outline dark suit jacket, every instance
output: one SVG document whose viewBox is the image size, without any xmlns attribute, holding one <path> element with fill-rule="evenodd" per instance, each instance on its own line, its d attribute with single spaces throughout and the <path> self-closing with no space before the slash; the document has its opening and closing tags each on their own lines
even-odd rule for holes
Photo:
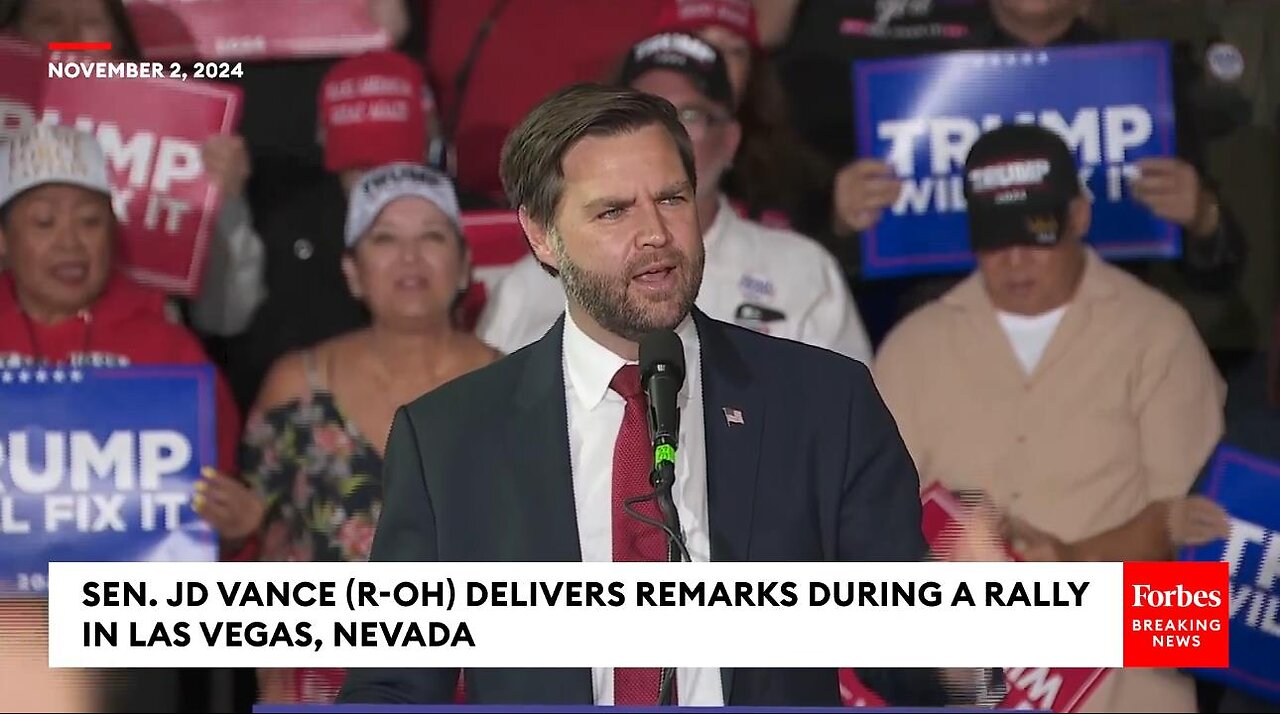
<svg viewBox="0 0 1280 714">
<path fill-rule="evenodd" d="M 921 531 L 918 474 L 865 366 L 841 355 L 719 322 L 694 312 L 701 348 L 711 555 L 715 561 L 921 561 L 928 553 Z M 581 560 L 573 488 L 562 361 L 563 317 L 541 340 L 491 365 L 446 384 L 397 411 L 384 458 L 385 503 L 371 552 L 372 561 L 519 561 L 556 562 Z M 465 672 L 467 697 L 474 703 L 593 704 L 592 678 L 589 669 L 470 669 Z M 840 706 L 836 669 L 722 669 L 726 705 Z M 352 669 L 339 702 L 451 702 L 458 674 L 457 669 Z M 947 699 L 933 670 L 859 670 L 860 678 L 894 705 L 937 705 Z M 729 425 L 722 410 L 727 406 L 741 411 L 744 424 Z"/>
</svg>

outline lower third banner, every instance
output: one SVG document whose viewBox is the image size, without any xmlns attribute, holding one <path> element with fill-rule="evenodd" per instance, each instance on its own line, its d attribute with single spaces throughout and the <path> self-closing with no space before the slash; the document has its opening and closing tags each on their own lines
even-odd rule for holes
<svg viewBox="0 0 1280 714">
<path fill-rule="evenodd" d="M 215 463 L 215 443 L 212 370 L 206 365 L 93 369 L 0 369 L 0 595 L 44 595 L 49 561 L 216 561 L 216 539 L 210 528 L 190 507 L 202 466 Z"/>
<path fill-rule="evenodd" d="M 1202 492 L 1221 505 L 1231 517 L 1231 534 L 1229 539 L 1183 550 L 1182 559 L 1192 561 L 1228 562 L 1230 567 L 1230 623 L 1229 628 L 1230 668 L 1193 670 L 1196 676 L 1214 680 L 1274 702 L 1280 702 L 1280 610 L 1280 464 L 1239 449 L 1225 446 L 1219 448 L 1210 462 Z"/>
</svg>

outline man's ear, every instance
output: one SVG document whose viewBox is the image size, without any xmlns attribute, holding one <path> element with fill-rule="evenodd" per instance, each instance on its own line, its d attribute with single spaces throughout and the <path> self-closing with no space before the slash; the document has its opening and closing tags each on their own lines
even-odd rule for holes
<svg viewBox="0 0 1280 714">
<path fill-rule="evenodd" d="M 1083 196 L 1078 196 L 1072 199 L 1069 205 L 1067 218 L 1071 235 L 1076 236 L 1083 240 L 1088 235 L 1091 225 L 1092 212 L 1089 200 Z"/>
<path fill-rule="evenodd" d="M 549 266 L 555 269 L 559 269 L 555 251 L 551 244 L 551 231 L 530 217 L 525 208 L 521 207 L 517 213 L 519 221 L 536 259 L 545 266 Z"/>
</svg>

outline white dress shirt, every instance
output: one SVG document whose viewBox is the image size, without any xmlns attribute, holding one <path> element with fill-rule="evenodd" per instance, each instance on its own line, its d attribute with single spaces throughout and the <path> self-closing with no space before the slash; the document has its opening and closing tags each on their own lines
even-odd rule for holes
<svg viewBox="0 0 1280 714">
<path fill-rule="evenodd" d="M 625 400 L 609 387 L 615 373 L 628 362 L 589 337 L 578 326 L 566 310 L 563 340 L 563 356 L 572 474 L 581 552 L 584 562 L 608 562 L 612 560 L 611 490 L 614 445 L 623 420 Z M 680 415 L 675 486 L 672 493 L 691 559 L 699 562 L 710 560 L 705 445 L 699 340 L 693 320 L 687 317 L 676 330 L 684 346 L 687 375 L 677 400 Z M 679 705 L 722 706 L 724 700 L 719 669 L 680 669 L 676 670 Z M 613 705 L 613 668 L 592 668 L 595 705 Z M 619 633 L 618 637 L 644 637 L 647 633 Z"/>
<path fill-rule="evenodd" d="M 828 349 L 869 364 L 873 350 L 841 268 L 829 252 L 817 242 L 795 232 L 771 228 L 740 217 L 726 198 L 721 197 L 716 217 L 703 234 L 707 260 L 696 305 L 710 317 L 776 336 Z M 512 352 L 541 338 L 563 311 L 565 297 L 559 281 L 546 273 L 532 255 L 524 256 L 496 283 L 477 327 L 478 336 L 502 352 Z"/>
</svg>

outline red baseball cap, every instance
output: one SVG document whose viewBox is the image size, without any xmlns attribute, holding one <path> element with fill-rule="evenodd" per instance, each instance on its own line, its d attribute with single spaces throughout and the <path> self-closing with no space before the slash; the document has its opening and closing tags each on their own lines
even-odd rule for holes
<svg viewBox="0 0 1280 714">
<path fill-rule="evenodd" d="M 351 169 L 365 169 L 396 162 L 425 163 L 427 151 L 428 118 L 434 111 L 434 101 L 427 85 L 423 68 L 405 55 L 390 51 L 376 51 L 348 58 L 334 65 L 321 82 L 318 100 L 318 137 L 324 148 L 326 169 L 335 172 Z"/>
<path fill-rule="evenodd" d="M 663 5 L 658 18 L 657 29 L 661 31 L 678 31 L 695 33 L 705 28 L 715 26 L 722 27 L 747 39 L 756 49 L 761 47 L 755 10 L 750 0 L 668 0 Z"/>
</svg>

